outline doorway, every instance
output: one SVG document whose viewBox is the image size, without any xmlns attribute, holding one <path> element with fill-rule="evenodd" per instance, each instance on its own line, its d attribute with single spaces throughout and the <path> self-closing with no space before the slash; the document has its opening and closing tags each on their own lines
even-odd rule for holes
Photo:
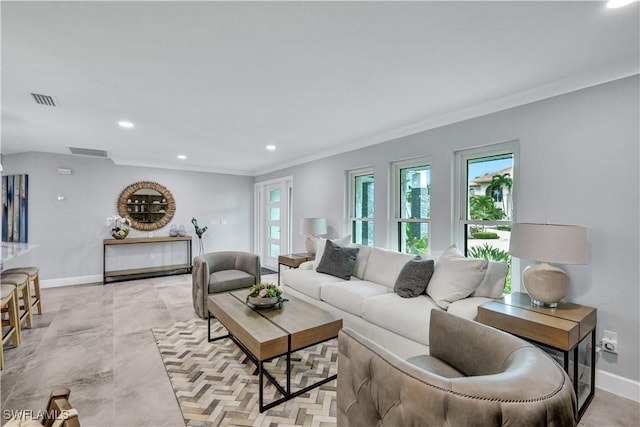
<svg viewBox="0 0 640 427">
<path fill-rule="evenodd" d="M 292 183 L 292 177 L 286 177 L 254 184 L 255 208 L 255 224 L 254 231 L 255 252 L 260 255 L 262 265 L 276 270 L 278 265 L 278 255 L 290 253 L 292 245 L 291 225 Z"/>
</svg>

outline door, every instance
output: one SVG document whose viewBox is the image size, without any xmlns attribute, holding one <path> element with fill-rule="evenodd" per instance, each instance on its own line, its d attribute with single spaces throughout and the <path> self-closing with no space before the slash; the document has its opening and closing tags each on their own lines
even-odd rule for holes
<svg viewBox="0 0 640 427">
<path fill-rule="evenodd" d="M 290 253 L 291 243 L 291 195 L 292 189 L 290 177 L 279 180 L 270 181 L 266 183 L 257 183 L 255 188 L 257 209 L 256 233 L 255 240 L 257 244 L 256 252 L 261 255 L 261 262 L 263 266 L 277 269 L 279 254 Z"/>
</svg>

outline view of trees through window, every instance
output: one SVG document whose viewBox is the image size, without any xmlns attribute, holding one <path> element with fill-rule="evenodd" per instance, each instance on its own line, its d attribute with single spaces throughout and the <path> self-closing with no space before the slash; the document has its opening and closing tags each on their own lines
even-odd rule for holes
<svg viewBox="0 0 640 427">
<path fill-rule="evenodd" d="M 427 164 L 403 168 L 398 168 L 399 178 L 399 189 L 398 193 L 399 199 L 397 224 L 398 228 L 398 250 L 407 253 L 426 253 L 428 250 L 430 207 L 430 169 Z"/>
<path fill-rule="evenodd" d="M 374 241 L 374 176 L 371 172 L 364 174 L 354 174 L 352 178 L 352 213 L 351 217 L 352 227 L 352 242 L 373 247 Z"/>
<path fill-rule="evenodd" d="M 513 154 L 509 153 L 502 155 L 468 159 L 466 163 L 467 173 L 467 215 L 465 223 L 465 232 L 466 254 L 470 257 L 488 259 L 494 261 L 505 262 L 510 265 L 504 292 L 511 293 L 511 257 L 508 253 L 513 209 Z"/>
</svg>

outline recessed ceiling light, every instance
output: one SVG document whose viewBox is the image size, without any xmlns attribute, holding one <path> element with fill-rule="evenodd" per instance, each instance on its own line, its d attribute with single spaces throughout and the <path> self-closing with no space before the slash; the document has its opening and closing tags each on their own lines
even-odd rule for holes
<svg viewBox="0 0 640 427">
<path fill-rule="evenodd" d="M 617 8 L 625 6 L 637 1 L 639 0 L 609 0 L 607 4 L 608 9 L 609 8 Z"/>
<path fill-rule="evenodd" d="M 119 121 L 118 124 L 120 127 L 125 128 L 133 128 L 134 126 L 134 124 L 128 121 Z"/>
<path fill-rule="evenodd" d="M 267 144 L 266 149 L 271 151 L 276 150 L 276 146 L 274 145 L 268 145 Z"/>
<path fill-rule="evenodd" d="M 182 160 L 187 159 L 187 156 L 185 155 L 177 155 L 177 158 Z"/>
</svg>

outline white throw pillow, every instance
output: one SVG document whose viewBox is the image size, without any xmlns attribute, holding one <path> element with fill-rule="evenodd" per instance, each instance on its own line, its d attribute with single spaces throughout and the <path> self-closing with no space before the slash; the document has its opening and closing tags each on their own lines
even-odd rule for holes
<svg viewBox="0 0 640 427">
<path fill-rule="evenodd" d="M 436 265 L 434 273 L 427 288 L 427 293 L 438 306 L 446 310 L 450 303 L 468 297 L 478 287 L 484 278 L 488 267 L 488 260 L 480 259 L 466 258 L 454 244 L 441 254 Z"/>
<path fill-rule="evenodd" d="M 471 296 L 481 297 L 498 298 L 502 297 L 507 274 L 508 272 L 508 263 L 489 261 L 486 273 L 482 281 Z"/>
<path fill-rule="evenodd" d="M 324 253 L 326 242 L 329 239 L 323 238 L 319 238 L 317 242 L 317 248 L 315 257 L 313 265 L 313 270 L 316 270 Z M 346 246 L 350 245 L 351 241 L 351 235 L 346 236 L 334 239 L 330 239 L 331 241 L 339 246 Z"/>
</svg>

